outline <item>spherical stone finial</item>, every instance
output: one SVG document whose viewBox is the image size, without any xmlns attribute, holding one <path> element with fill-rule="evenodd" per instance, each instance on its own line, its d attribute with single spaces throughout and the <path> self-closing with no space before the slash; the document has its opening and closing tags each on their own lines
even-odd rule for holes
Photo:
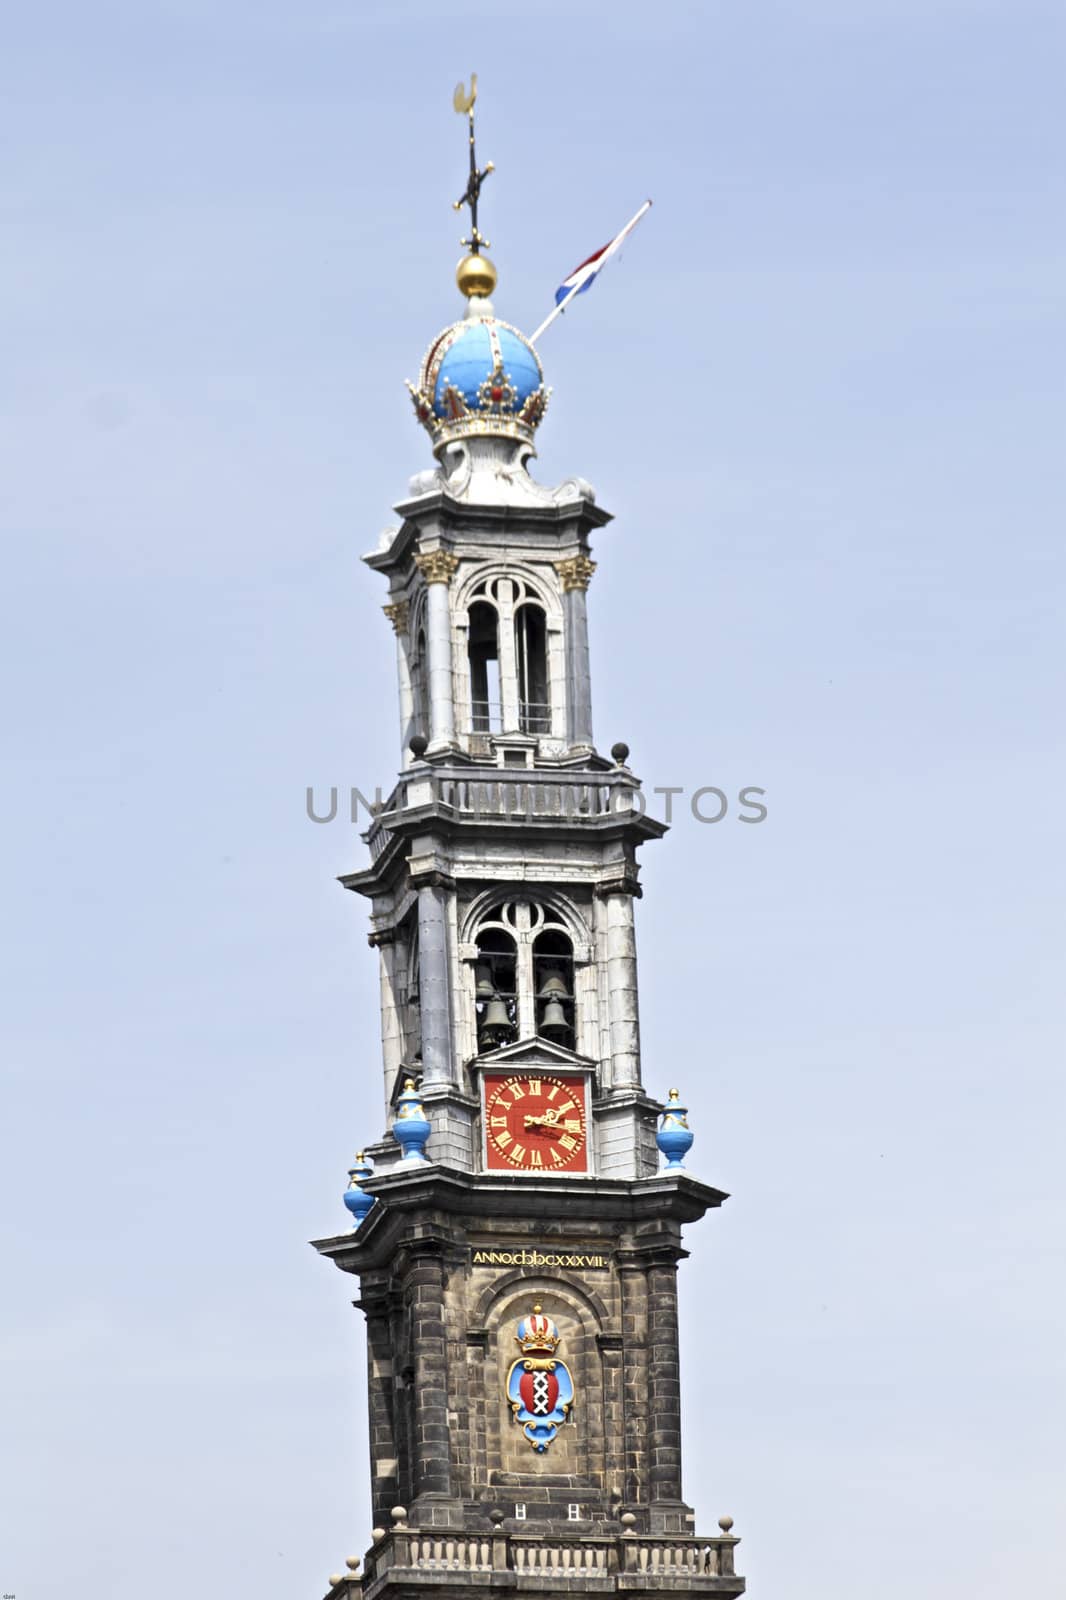
<svg viewBox="0 0 1066 1600">
<path fill-rule="evenodd" d="M 406 1526 L 407 1508 L 402 1505 L 397 1505 L 391 1509 L 390 1515 L 393 1522 L 396 1527 Z"/>
<path fill-rule="evenodd" d="M 628 1511 L 622 1513 L 619 1520 L 626 1534 L 632 1534 L 636 1526 L 637 1519 L 634 1513 Z"/>
<path fill-rule="evenodd" d="M 424 734 L 416 733 L 409 738 L 408 745 L 409 749 L 416 759 L 421 759 L 425 754 L 428 748 L 428 740 Z"/>
<path fill-rule="evenodd" d="M 723 1533 L 727 1535 L 729 1534 L 734 1524 L 734 1519 L 728 1515 L 720 1518 L 718 1524 Z"/>
<path fill-rule="evenodd" d="M 346 1565 L 350 1572 L 354 1574 L 358 1572 L 359 1567 L 361 1563 L 361 1558 L 357 1556 L 353 1556 L 346 1559 Z"/>
<path fill-rule="evenodd" d="M 491 295 L 497 284 L 498 276 L 496 268 L 488 257 L 480 254 L 470 254 L 462 259 L 456 268 L 456 282 L 462 294 L 468 299 L 476 297 L 486 299 Z"/>
<path fill-rule="evenodd" d="M 624 765 L 630 753 L 630 747 L 623 741 L 619 741 L 612 745 L 611 750 L 611 756 L 618 765 Z"/>
<path fill-rule="evenodd" d="M 376 1545 L 385 1539 L 387 1535 L 385 1529 L 381 1527 L 374 1527 L 371 1533 L 372 1543 Z"/>
<path fill-rule="evenodd" d="M 495 1507 L 489 1512 L 489 1520 L 497 1529 L 505 1520 L 505 1514 L 501 1508 Z"/>
<path fill-rule="evenodd" d="M 327 1580 L 329 1587 L 334 1588 L 344 1581 L 342 1574 L 331 1574 Z"/>
</svg>

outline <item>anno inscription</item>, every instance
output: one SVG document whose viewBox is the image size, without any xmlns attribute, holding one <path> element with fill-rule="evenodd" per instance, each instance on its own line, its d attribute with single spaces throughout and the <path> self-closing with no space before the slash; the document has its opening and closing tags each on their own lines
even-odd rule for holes
<svg viewBox="0 0 1066 1600">
<path fill-rule="evenodd" d="M 472 1251 L 472 1265 L 491 1267 L 526 1267 L 535 1269 L 556 1268 L 575 1270 L 609 1270 L 611 1257 L 604 1253 L 542 1250 L 535 1248 L 497 1249 L 479 1248 Z"/>
</svg>

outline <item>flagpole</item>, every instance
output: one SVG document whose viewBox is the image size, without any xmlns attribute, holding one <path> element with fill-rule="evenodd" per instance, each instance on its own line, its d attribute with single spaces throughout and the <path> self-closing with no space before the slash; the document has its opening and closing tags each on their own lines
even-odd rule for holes
<svg viewBox="0 0 1066 1600">
<path fill-rule="evenodd" d="M 600 269 L 615 251 L 620 248 L 626 237 L 651 207 L 652 201 L 648 198 L 611 243 L 604 254 L 600 265 Z M 587 283 L 579 283 L 574 286 L 530 337 L 530 342 L 535 345 L 538 339 L 557 317 L 563 313 L 575 295 L 585 287 Z"/>
</svg>

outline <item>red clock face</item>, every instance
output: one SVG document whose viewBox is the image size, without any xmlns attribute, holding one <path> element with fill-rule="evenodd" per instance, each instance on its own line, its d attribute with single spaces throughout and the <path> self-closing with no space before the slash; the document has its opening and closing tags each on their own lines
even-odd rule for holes
<svg viewBox="0 0 1066 1600">
<path fill-rule="evenodd" d="M 486 1162 L 488 1170 L 546 1173 L 588 1172 L 586 1088 L 585 1080 L 546 1073 L 513 1074 L 489 1073 L 483 1079 Z"/>
</svg>

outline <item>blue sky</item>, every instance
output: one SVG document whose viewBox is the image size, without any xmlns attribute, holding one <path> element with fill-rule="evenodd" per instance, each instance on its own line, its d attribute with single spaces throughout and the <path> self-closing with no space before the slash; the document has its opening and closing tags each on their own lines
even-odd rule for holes
<svg viewBox="0 0 1066 1600">
<path fill-rule="evenodd" d="M 694 1110 L 693 1169 L 734 1196 L 691 1234 L 682 1278 L 687 1489 L 703 1529 L 732 1513 L 753 1596 L 889 1600 L 904 1562 L 913 1600 L 1049 1593 L 1061 1567 L 1062 1295 L 1062 478 L 1064 267 L 1061 8 L 1027 0 L 628 5 L 117 3 L 44 4 L 10 15 L 0 67 L 3 637 L 10 727 L 2 792 L 6 930 L 2 1537 L 0 1588 L 22 1600 L 58 1600 L 74 1580 L 94 1600 L 255 1587 L 262 1600 L 323 1593 L 325 1575 L 367 1544 L 362 1332 L 349 1284 L 305 1246 L 345 1224 L 340 1199 L 351 1151 L 380 1130 L 377 977 L 361 907 L 333 879 L 363 860 L 356 829 L 306 821 L 305 786 L 388 784 L 397 761 L 392 644 L 379 580 L 358 563 L 428 454 L 401 384 L 454 311 L 464 147 L 451 86 L 476 68 L 498 312 L 529 330 L 547 313 L 556 283 L 652 194 L 656 205 L 623 257 L 541 346 L 554 401 L 541 433 L 540 477 L 587 476 L 618 520 L 600 536 L 590 598 L 596 727 L 602 746 L 624 737 L 646 784 L 766 788 L 766 824 L 701 826 L 686 815 L 646 856 L 639 919 L 645 1078 L 656 1093 L 678 1081 Z"/>
</svg>

